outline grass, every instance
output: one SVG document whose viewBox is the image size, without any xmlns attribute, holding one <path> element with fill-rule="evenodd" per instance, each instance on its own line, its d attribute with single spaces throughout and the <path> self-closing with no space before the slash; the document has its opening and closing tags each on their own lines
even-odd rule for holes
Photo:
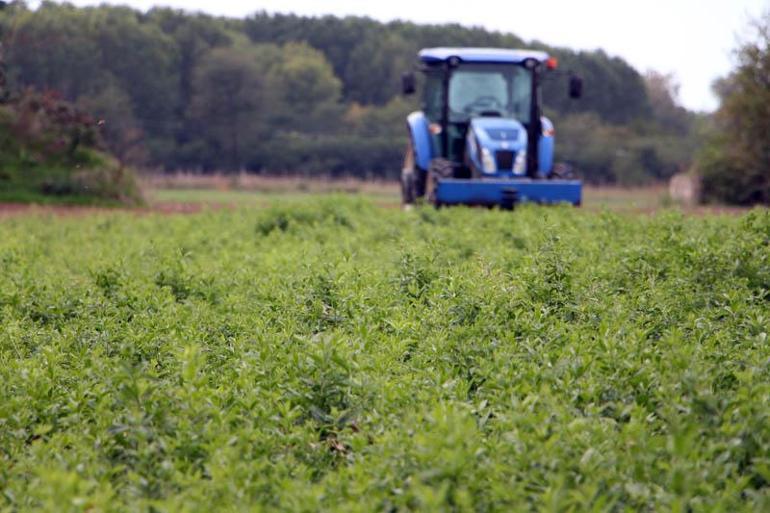
<svg viewBox="0 0 770 513">
<path fill-rule="evenodd" d="M 382 181 L 354 179 L 333 179 L 321 177 L 305 178 L 297 176 L 266 176 L 244 173 L 231 175 L 215 174 L 205 175 L 178 173 L 176 174 L 155 174 L 144 176 L 142 184 L 156 202 L 172 202 L 238 205 L 249 204 L 262 205 L 278 198 L 283 199 L 306 198 L 308 194 L 331 193 L 343 193 L 361 195 L 396 204 L 400 201 L 400 189 L 397 181 Z"/>
<path fill-rule="evenodd" d="M 400 190 L 397 181 L 382 182 L 348 179 L 341 180 L 293 177 L 263 176 L 250 174 L 222 175 L 169 174 L 165 175 L 149 175 L 144 177 L 143 184 L 151 203 L 175 203 L 262 207 L 285 201 L 304 201 L 310 194 L 349 193 L 374 199 L 380 205 L 395 206 L 400 205 Z M 668 197 L 668 188 L 663 185 L 631 188 L 585 185 L 583 206 L 590 209 L 636 212 L 641 211 L 647 212 L 676 206 Z"/>
<path fill-rule="evenodd" d="M 524 207 L 512 213 L 474 209 L 384 209 L 365 199 L 306 196 L 301 204 L 213 211 L 187 216 L 136 216 L 119 212 L 54 220 L 45 214 L 15 217 L 0 221 L 0 511 L 101 511 L 767 511 L 770 506 L 770 348 L 768 338 L 770 214 L 762 210 L 739 216 L 688 217 L 676 212 L 639 216 L 563 208 Z"/>
<path fill-rule="evenodd" d="M 671 200 L 666 186 L 659 185 L 655 186 L 629 188 L 605 186 L 584 186 L 584 205 L 590 208 L 605 208 L 617 211 L 652 211 L 671 206 L 675 206 Z"/>
<path fill-rule="evenodd" d="M 171 203 L 196 204 L 219 206 L 243 206 L 266 207 L 276 203 L 285 202 L 296 203 L 307 199 L 309 194 L 300 191 L 271 193 L 267 192 L 243 190 L 184 189 L 154 189 L 148 195 L 151 202 L 156 204 Z"/>
<path fill-rule="evenodd" d="M 31 204 L 38 205 L 85 206 L 108 207 L 116 207 L 125 206 L 124 204 L 115 199 L 95 197 L 96 196 L 78 194 L 53 196 L 44 194 L 34 190 L 22 189 L 0 190 L 0 203 Z"/>
<path fill-rule="evenodd" d="M 173 175 L 163 181 L 145 182 L 148 197 L 151 203 L 160 204 L 169 203 L 199 204 L 225 206 L 249 206 L 264 207 L 283 202 L 292 203 L 306 201 L 308 197 L 321 193 L 326 194 L 336 191 L 346 192 L 358 196 L 364 196 L 375 201 L 380 205 L 396 207 L 400 205 L 400 193 L 397 183 L 383 184 L 360 182 L 333 182 L 313 181 L 307 182 L 265 178 L 260 178 L 249 187 L 239 186 L 229 187 L 220 174 L 205 180 L 182 179 Z M 635 188 L 601 187 L 585 186 L 584 191 L 584 205 L 587 209 L 632 212 L 649 212 L 676 206 L 668 198 L 666 189 L 660 186 Z"/>
</svg>

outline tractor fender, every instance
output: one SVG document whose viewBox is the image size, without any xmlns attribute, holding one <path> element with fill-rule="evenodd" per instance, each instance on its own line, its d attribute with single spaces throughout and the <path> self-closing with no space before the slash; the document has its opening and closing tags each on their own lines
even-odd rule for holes
<svg viewBox="0 0 770 513">
<path fill-rule="evenodd" d="M 554 125 L 547 117 L 541 117 L 542 134 L 539 143 L 538 152 L 539 170 L 540 174 L 547 176 L 550 175 L 553 169 L 554 153 L 555 140 L 554 133 Z"/>
<path fill-rule="evenodd" d="M 428 121 L 424 113 L 418 111 L 410 114 L 407 118 L 407 125 L 412 142 L 415 154 L 415 160 L 417 167 L 423 170 L 427 170 L 432 159 L 434 157 L 430 133 L 428 126 Z"/>
</svg>

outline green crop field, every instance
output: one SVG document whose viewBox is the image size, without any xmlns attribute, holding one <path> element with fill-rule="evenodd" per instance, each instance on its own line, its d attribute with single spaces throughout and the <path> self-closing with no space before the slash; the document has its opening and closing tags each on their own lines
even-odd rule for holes
<svg viewBox="0 0 770 513">
<path fill-rule="evenodd" d="M 564 208 L 523 207 L 513 213 L 460 208 L 403 212 L 365 198 L 309 196 L 269 208 L 236 207 L 178 216 L 116 212 L 58 218 L 44 213 L 4 218 L 0 228 L 0 511 L 322 511 L 754 512 L 770 510 L 770 216 L 761 209 L 738 216 L 688 216 L 675 212 L 639 215 Z"/>
</svg>

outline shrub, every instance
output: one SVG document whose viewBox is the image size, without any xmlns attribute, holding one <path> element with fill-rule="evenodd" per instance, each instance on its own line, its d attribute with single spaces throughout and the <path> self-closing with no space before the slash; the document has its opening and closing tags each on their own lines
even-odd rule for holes
<svg viewBox="0 0 770 513">
<path fill-rule="evenodd" d="M 0 108 L 0 179 L 3 184 L 0 200 L 43 201 L 72 201 L 131 204 L 141 202 L 141 195 L 133 173 L 100 149 L 98 126 L 94 120 L 52 94 L 40 94 L 29 90 L 10 103 Z"/>
<path fill-rule="evenodd" d="M 770 11 L 755 23 L 756 35 L 755 39 L 746 43 L 737 51 L 738 67 L 725 79 L 717 83 L 715 88 L 721 99 L 721 105 L 715 116 L 715 127 L 710 139 L 704 146 L 699 158 L 698 167 L 703 177 L 704 199 L 737 204 L 770 204 L 770 148 L 767 135 L 770 131 L 770 88 L 767 83 L 770 72 Z"/>
</svg>

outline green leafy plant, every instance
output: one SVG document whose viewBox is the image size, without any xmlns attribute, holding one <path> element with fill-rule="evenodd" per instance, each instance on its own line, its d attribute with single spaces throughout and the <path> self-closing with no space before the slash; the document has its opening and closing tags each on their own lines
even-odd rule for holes
<svg viewBox="0 0 770 513">
<path fill-rule="evenodd" d="M 770 215 L 761 209 L 739 216 L 687 217 L 677 213 L 636 216 L 562 208 L 521 207 L 513 213 L 461 208 L 404 212 L 377 207 L 368 200 L 305 196 L 303 206 L 213 211 L 179 217 L 139 216 L 117 212 L 54 220 L 37 214 L 0 221 L 0 511 L 603 511 L 764 511 L 770 508 L 770 318 L 768 314 Z"/>
</svg>

